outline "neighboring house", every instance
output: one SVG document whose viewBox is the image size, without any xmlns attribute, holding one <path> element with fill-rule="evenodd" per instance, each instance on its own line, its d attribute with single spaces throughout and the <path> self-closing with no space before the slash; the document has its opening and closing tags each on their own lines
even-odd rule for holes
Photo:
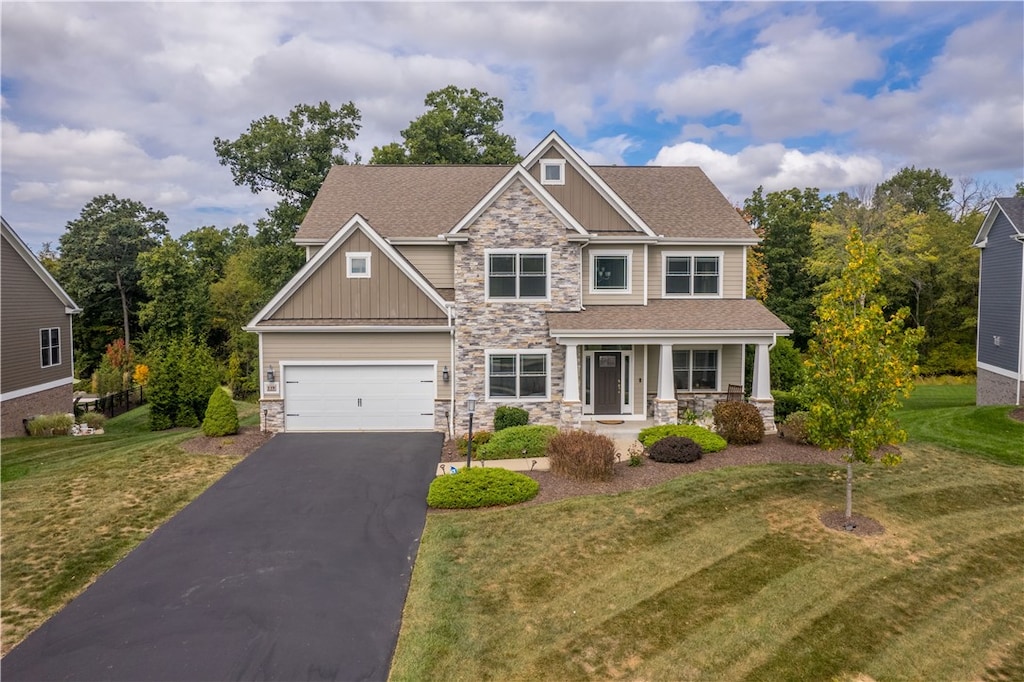
<svg viewBox="0 0 1024 682">
<path fill-rule="evenodd" d="M 73 408 L 72 314 L 82 312 L 5 220 L 1 218 L 2 236 L 0 240 L 0 437 L 26 435 L 23 420 L 40 414 L 69 413 Z"/>
<path fill-rule="evenodd" d="M 497 406 L 513 405 L 528 409 L 532 422 L 574 427 L 593 419 L 676 421 L 679 404 L 706 412 L 744 377 L 745 345 L 755 347 L 752 400 L 761 409 L 768 427 L 774 431 L 768 352 L 778 336 L 792 331 L 757 301 L 745 297 L 747 249 L 759 241 L 751 228 L 698 167 L 591 167 L 554 132 L 515 166 L 340 166 L 332 168 L 295 237 L 307 251 L 307 264 L 245 327 L 259 335 L 260 363 L 268 377 L 260 392 L 265 429 L 279 431 L 430 429 L 463 433 L 467 426 L 467 397 L 476 396 L 476 425 L 488 429 Z"/>
<path fill-rule="evenodd" d="M 980 249 L 979 305 L 978 316 L 976 404 L 981 405 L 998 404 L 1021 405 L 1024 388 L 1024 265 L 1024 198 L 997 198 L 993 202 L 973 245 Z"/>
</svg>

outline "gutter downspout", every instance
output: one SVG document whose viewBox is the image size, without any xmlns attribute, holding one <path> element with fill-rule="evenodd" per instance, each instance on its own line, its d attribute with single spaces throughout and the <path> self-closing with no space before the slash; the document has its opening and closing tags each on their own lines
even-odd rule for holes
<svg viewBox="0 0 1024 682">
<path fill-rule="evenodd" d="M 451 379 L 449 404 L 448 431 L 448 437 L 454 439 L 455 405 L 456 389 L 458 384 L 455 345 L 455 329 L 452 318 L 452 307 L 448 305 L 448 322 L 450 329 L 450 363 L 451 371 L 450 375 Z"/>
</svg>

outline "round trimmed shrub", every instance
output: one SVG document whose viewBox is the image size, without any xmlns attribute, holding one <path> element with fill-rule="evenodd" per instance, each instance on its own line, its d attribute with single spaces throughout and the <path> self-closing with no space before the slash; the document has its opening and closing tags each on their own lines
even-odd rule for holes
<svg viewBox="0 0 1024 682">
<path fill-rule="evenodd" d="M 478 451 L 475 447 L 476 459 L 487 460 L 545 456 L 548 443 L 559 431 L 556 427 L 548 425 L 531 425 L 510 427 L 494 433 L 488 442 L 482 445 Z"/>
<path fill-rule="evenodd" d="M 762 441 L 764 434 L 764 425 L 762 417 L 756 406 L 749 403 L 734 401 L 717 403 L 713 409 L 713 414 L 717 433 L 726 439 L 728 443 L 738 445 L 745 445 L 758 443 Z"/>
<path fill-rule="evenodd" d="M 238 433 L 239 423 L 237 409 L 225 390 L 218 387 L 213 392 L 210 397 L 202 425 L 202 431 L 206 436 L 215 437 L 230 435 Z"/>
<path fill-rule="evenodd" d="M 479 467 L 460 470 L 457 474 L 439 476 L 431 483 L 427 497 L 427 505 L 433 508 L 460 509 L 493 506 L 506 506 L 530 500 L 539 493 L 539 482 L 523 474 L 500 468 Z"/>
<path fill-rule="evenodd" d="M 496 409 L 494 417 L 494 431 L 497 432 L 510 427 L 527 425 L 529 420 L 529 413 L 524 409 L 512 406 L 502 405 Z"/>
<path fill-rule="evenodd" d="M 723 450 L 728 446 L 725 439 L 705 428 L 694 425 L 662 425 L 641 429 L 637 439 L 648 449 L 661 439 L 671 436 L 677 436 L 691 439 L 699 445 L 704 454 L 716 452 Z"/>
<path fill-rule="evenodd" d="M 671 463 L 690 463 L 701 459 L 702 453 L 700 445 L 688 438 L 675 436 L 669 436 L 658 441 L 649 449 L 648 454 L 650 458 L 658 462 Z"/>
<path fill-rule="evenodd" d="M 547 452 L 550 462 L 550 470 L 554 474 L 578 481 L 607 481 L 613 477 L 616 449 L 614 441 L 607 436 L 580 430 L 565 430 L 552 437 L 548 443 Z"/>
</svg>

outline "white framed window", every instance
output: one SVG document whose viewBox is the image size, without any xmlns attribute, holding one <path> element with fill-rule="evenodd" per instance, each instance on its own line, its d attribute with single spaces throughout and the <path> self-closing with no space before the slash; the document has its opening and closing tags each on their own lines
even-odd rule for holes
<svg viewBox="0 0 1024 682">
<path fill-rule="evenodd" d="M 565 160 L 561 159 L 555 160 L 541 160 L 540 164 L 541 170 L 541 183 L 544 185 L 565 185 Z"/>
<path fill-rule="evenodd" d="M 371 275 L 371 254 L 368 252 L 346 252 L 346 273 L 348 278 L 369 278 Z"/>
<path fill-rule="evenodd" d="M 550 399 L 550 362 L 551 352 L 547 350 L 488 350 L 486 354 L 486 381 L 487 399 L 493 401 L 546 401 Z"/>
<path fill-rule="evenodd" d="M 60 340 L 60 328 L 45 328 L 40 330 L 41 367 L 47 367 L 61 365 Z"/>
<path fill-rule="evenodd" d="M 485 250 L 485 262 L 486 300 L 546 300 L 550 298 L 549 266 L 550 250 L 535 250 L 513 251 Z"/>
<path fill-rule="evenodd" d="M 706 391 L 716 392 L 719 390 L 720 362 L 720 353 L 718 349 L 684 349 L 672 351 L 674 384 L 676 390 L 689 392 Z"/>
<path fill-rule="evenodd" d="M 685 297 L 704 297 L 709 298 L 722 296 L 722 277 L 721 266 L 724 255 L 720 252 L 665 252 L 663 258 L 664 298 Z"/>
<path fill-rule="evenodd" d="M 626 294 L 631 293 L 632 265 L 632 251 L 590 251 L 590 293 L 619 293 Z"/>
</svg>

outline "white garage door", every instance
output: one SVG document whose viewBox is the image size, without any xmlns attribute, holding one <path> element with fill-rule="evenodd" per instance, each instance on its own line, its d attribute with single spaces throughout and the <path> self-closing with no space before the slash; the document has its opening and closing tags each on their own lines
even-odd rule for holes
<svg viewBox="0 0 1024 682">
<path fill-rule="evenodd" d="M 432 430 L 434 426 L 435 368 L 432 364 L 375 365 L 369 364 L 354 366 L 284 366 L 285 431 L 319 431 Z"/>
</svg>

